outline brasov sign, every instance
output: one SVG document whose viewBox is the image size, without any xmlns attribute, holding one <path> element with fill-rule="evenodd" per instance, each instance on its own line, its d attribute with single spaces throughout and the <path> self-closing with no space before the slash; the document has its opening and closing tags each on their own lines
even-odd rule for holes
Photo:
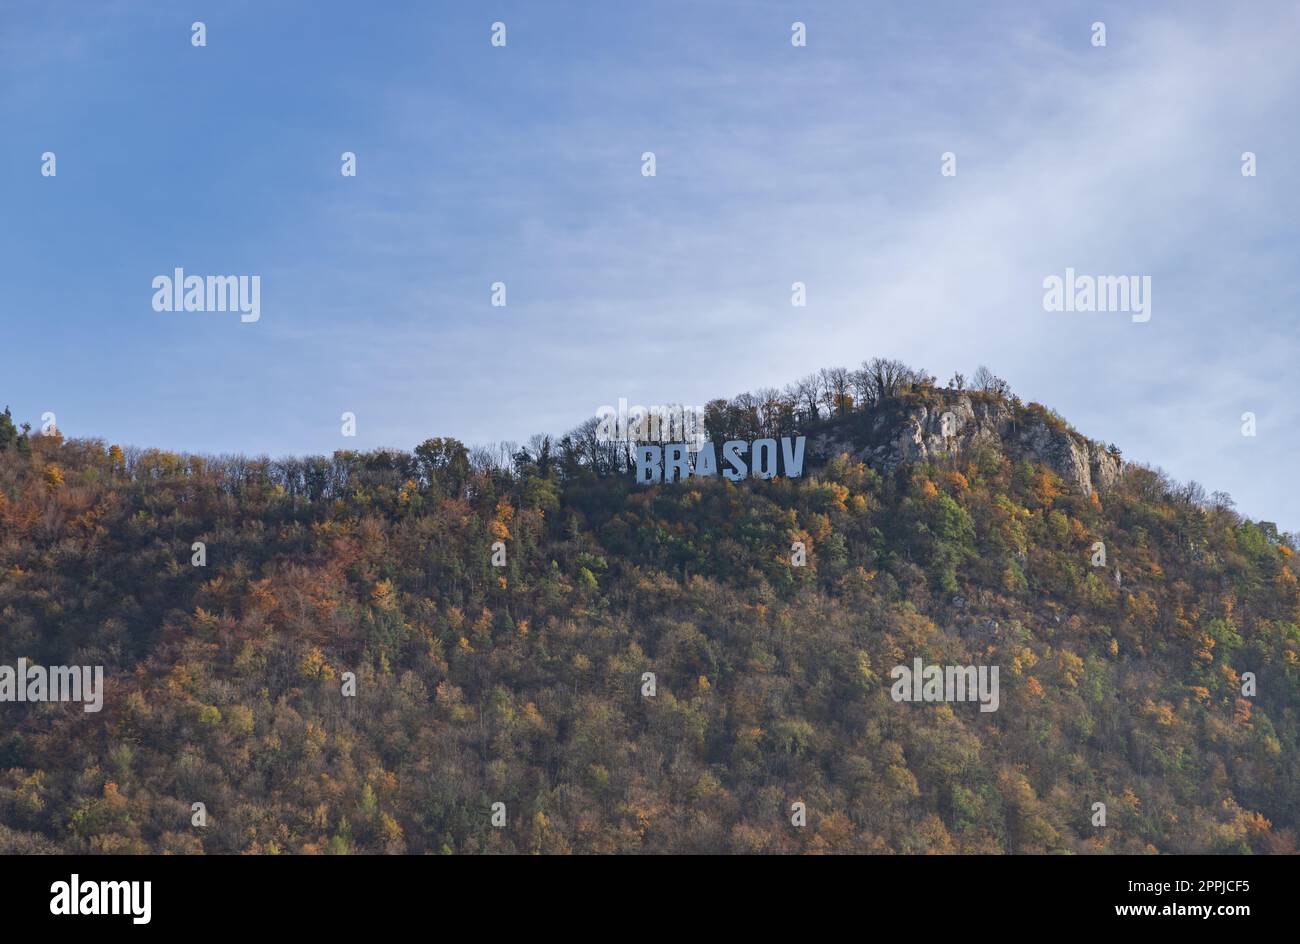
<svg viewBox="0 0 1300 944">
<path fill-rule="evenodd" d="M 789 478 L 801 476 L 807 437 L 781 437 L 779 452 L 777 440 L 772 438 L 755 440 L 752 444 L 742 440 L 727 441 L 722 445 L 723 476 L 730 481 L 740 481 L 749 477 L 751 468 L 756 479 L 772 479 L 778 475 L 778 457 L 780 473 Z M 716 476 L 720 468 L 713 441 L 705 441 L 695 453 L 693 466 L 688 444 L 637 445 L 635 472 L 637 484 L 669 483 L 686 478 Z M 752 461 L 746 462 L 747 453 Z"/>
</svg>

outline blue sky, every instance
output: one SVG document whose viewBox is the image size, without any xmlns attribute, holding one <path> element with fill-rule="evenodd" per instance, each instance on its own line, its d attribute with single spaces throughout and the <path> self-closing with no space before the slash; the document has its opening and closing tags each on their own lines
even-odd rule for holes
<svg viewBox="0 0 1300 944">
<path fill-rule="evenodd" d="M 893 355 L 946 379 L 984 363 L 1089 435 L 1119 444 L 1127 457 L 1232 493 L 1243 512 L 1300 529 L 1300 497 L 1291 483 L 1300 422 L 1295 396 L 1300 202 L 1295 179 L 1300 21 L 1296 4 L 859 2 L 523 3 L 0 2 L 0 326 L 5 340 L 0 395 L 26 421 L 53 410 L 65 434 L 188 451 L 284 454 L 415 444 L 434 434 L 480 443 L 568 429 L 608 402 L 691 403 L 788 382 L 816 368 Z M 194 274 L 260 274 L 263 317 L 152 311 L 152 279 L 179 266 Z M 1065 271 L 1153 277 L 1152 320 L 1134 325 L 1124 313 L 1044 312 L 1042 279 Z M 489 285 L 507 282 L 509 306 L 490 307 Z M 791 282 L 808 284 L 808 307 L 790 307 Z M 808 47 L 790 46 L 790 23 L 807 23 Z M 357 438 L 340 437 L 341 412 L 357 414 Z M 507 47 L 488 44 L 493 20 L 507 23 Z M 341 152 L 357 153 L 358 176 L 339 175 Z M 207 24 L 207 48 L 190 46 L 190 23 Z M 57 153 L 58 177 L 40 176 L 42 152 Z M 1258 154 L 1258 177 L 1241 176 L 1241 153 Z M 942 152 L 957 153 L 958 176 L 940 176 Z M 641 152 L 656 152 L 657 177 L 641 176 Z M 1243 412 L 1257 414 L 1258 436 L 1240 435 Z M 1107 26 L 1106 48 L 1089 44 L 1096 20 Z"/>
</svg>

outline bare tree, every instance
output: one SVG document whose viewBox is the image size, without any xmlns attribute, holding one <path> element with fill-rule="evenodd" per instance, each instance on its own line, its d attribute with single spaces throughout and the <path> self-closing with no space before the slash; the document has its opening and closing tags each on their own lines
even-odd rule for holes
<svg viewBox="0 0 1300 944">
<path fill-rule="evenodd" d="M 735 438 L 748 439 L 760 438 L 761 434 L 761 402 L 754 394 L 747 392 L 734 397 L 730 404 L 728 412 L 732 431 Z"/>
<path fill-rule="evenodd" d="M 823 384 L 822 395 L 823 401 L 833 414 L 844 415 L 852 404 L 851 387 L 851 375 L 849 370 L 843 367 L 823 368 L 819 373 Z"/>
<path fill-rule="evenodd" d="M 870 402 L 874 404 L 896 397 L 905 387 L 915 382 L 923 376 L 923 372 L 914 371 L 901 361 L 876 357 L 863 363 L 862 368 L 863 377 L 861 382 Z"/>
<path fill-rule="evenodd" d="M 862 367 L 850 373 L 850 383 L 856 402 L 863 407 L 874 403 L 874 384 L 864 362 Z"/>
<path fill-rule="evenodd" d="M 762 434 L 769 437 L 779 435 L 782 427 L 782 395 L 776 388 L 760 388 L 756 394 L 759 405 L 760 416 L 759 417 Z"/>
<path fill-rule="evenodd" d="M 822 380 L 819 374 L 814 373 L 806 376 L 797 382 L 798 396 L 798 401 L 808 420 L 816 420 L 819 416 L 819 409 L 822 397 Z"/>
<path fill-rule="evenodd" d="M 986 366 L 980 365 L 975 372 L 972 383 L 974 389 L 995 395 L 1004 399 L 1009 393 L 1009 385 L 990 371 Z"/>
<path fill-rule="evenodd" d="M 797 382 L 786 386 L 782 393 L 782 410 L 789 416 L 788 424 L 791 430 L 798 428 L 802 411 L 800 386 Z"/>
</svg>

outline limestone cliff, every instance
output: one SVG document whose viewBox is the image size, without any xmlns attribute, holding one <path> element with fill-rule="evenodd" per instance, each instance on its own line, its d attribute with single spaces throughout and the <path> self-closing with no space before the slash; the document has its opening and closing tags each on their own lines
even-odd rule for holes
<svg viewBox="0 0 1300 944">
<path fill-rule="evenodd" d="M 925 401 L 900 401 L 870 412 L 856 428 L 836 427 L 810 436 L 808 448 L 813 459 L 826 459 L 845 452 L 888 474 L 906 463 L 971 455 L 985 444 L 1012 458 L 1026 458 L 1046 465 L 1083 496 L 1107 490 L 1122 473 L 1123 461 L 1105 446 L 1073 431 L 1040 407 L 1014 408 L 1003 399 L 949 390 L 937 390 Z"/>
</svg>

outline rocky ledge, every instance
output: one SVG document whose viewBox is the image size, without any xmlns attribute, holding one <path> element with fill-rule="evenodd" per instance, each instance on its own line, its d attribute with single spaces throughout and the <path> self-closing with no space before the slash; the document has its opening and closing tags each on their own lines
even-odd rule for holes
<svg viewBox="0 0 1300 944">
<path fill-rule="evenodd" d="M 1102 444 L 1072 431 L 1041 409 L 1014 410 L 1004 399 L 953 391 L 939 391 L 939 402 L 893 404 L 869 417 L 865 443 L 839 429 L 810 436 L 808 446 L 811 457 L 826 459 L 844 452 L 887 474 L 907 463 L 971 455 L 983 445 L 990 445 L 1007 455 L 1041 462 L 1057 473 L 1072 489 L 1085 496 L 1108 489 L 1123 472 L 1123 460 Z"/>
</svg>

